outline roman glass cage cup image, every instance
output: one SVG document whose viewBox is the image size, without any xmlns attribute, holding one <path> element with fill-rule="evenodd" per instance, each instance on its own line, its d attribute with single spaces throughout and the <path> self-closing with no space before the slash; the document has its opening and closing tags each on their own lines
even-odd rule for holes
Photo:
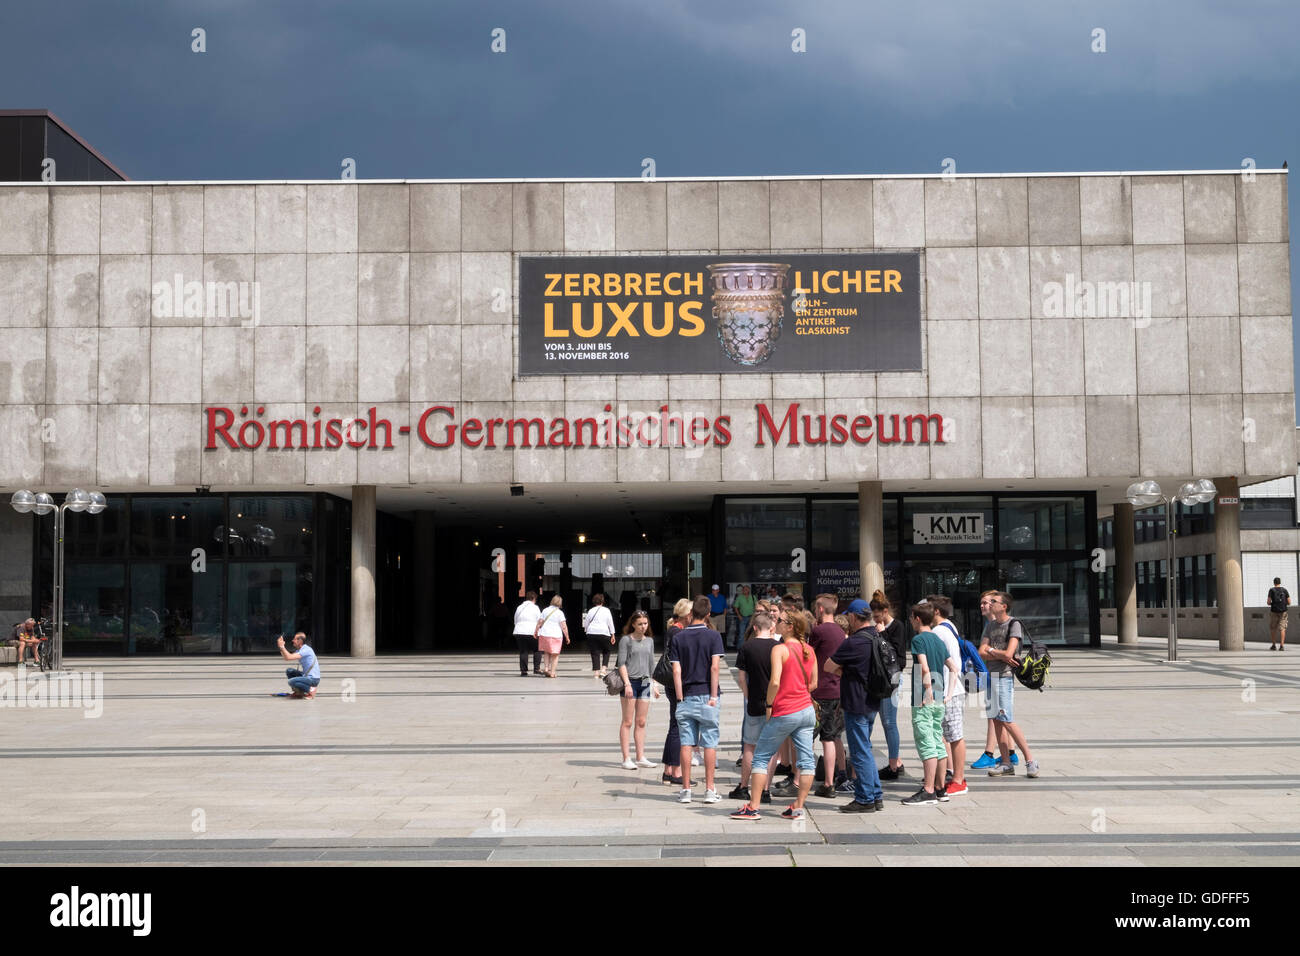
<svg viewBox="0 0 1300 956">
<path fill-rule="evenodd" d="M 719 340 L 725 354 L 733 361 L 742 366 L 757 366 L 770 359 L 780 336 L 784 311 L 785 286 L 789 263 L 733 262 L 708 265 L 712 284 L 713 316 L 716 322 Z"/>
</svg>

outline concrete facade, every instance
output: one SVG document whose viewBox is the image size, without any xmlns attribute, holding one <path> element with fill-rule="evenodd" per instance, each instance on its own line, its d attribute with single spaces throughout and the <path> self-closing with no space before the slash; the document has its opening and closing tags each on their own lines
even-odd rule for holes
<svg viewBox="0 0 1300 956">
<path fill-rule="evenodd" d="M 0 365 L 0 486 L 140 488 L 345 489 L 356 484 L 679 481 L 727 482 L 732 488 L 780 480 L 823 482 L 947 482 L 939 487 L 1096 487 L 1104 504 L 1134 476 L 1239 475 L 1244 482 L 1291 472 L 1296 462 L 1286 175 L 1259 171 L 1251 183 L 1230 174 L 1191 174 L 713 181 L 0 185 L 0 323 L 8 328 Z M 827 250 L 922 250 L 923 372 L 520 378 L 516 375 L 518 253 L 799 253 Z M 203 407 L 267 404 L 285 418 L 312 410 L 357 416 L 369 408 L 411 425 L 430 404 L 456 404 L 460 415 L 593 414 L 610 401 L 649 411 L 666 401 L 701 414 L 737 414 L 735 441 L 689 454 L 657 448 L 596 449 L 434 450 L 412 440 L 391 451 L 203 451 Z M 812 411 L 935 411 L 952 424 L 943 445 L 757 448 L 750 433 L 753 401 L 803 401 Z M 260 299 L 256 322 L 233 315 L 155 315 L 154 283 L 184 281 L 255 283 Z M 1049 289 L 1088 283 L 1135 283 L 1150 296 L 1150 315 L 1054 316 Z"/>
</svg>

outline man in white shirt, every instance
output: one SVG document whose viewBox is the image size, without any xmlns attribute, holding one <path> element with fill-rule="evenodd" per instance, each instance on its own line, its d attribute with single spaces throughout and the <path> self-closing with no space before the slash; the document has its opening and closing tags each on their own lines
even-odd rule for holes
<svg viewBox="0 0 1300 956">
<path fill-rule="evenodd" d="M 541 655 L 535 635 L 536 625 L 542 613 L 536 603 L 537 593 L 531 590 L 526 593 L 525 601 L 520 604 L 515 613 L 513 633 L 519 652 L 520 676 L 528 677 L 527 658 L 531 649 L 533 659 L 533 674 L 540 674 Z"/>
<path fill-rule="evenodd" d="M 611 613 L 604 603 L 605 599 L 603 594 L 598 593 L 592 596 L 592 606 L 584 616 L 582 622 L 583 628 L 587 638 L 589 651 L 591 655 L 593 675 L 598 679 L 604 678 L 607 672 L 611 648 L 615 642 L 615 626 Z"/>
<path fill-rule="evenodd" d="M 967 794 L 967 785 L 964 777 L 966 748 L 964 740 L 963 711 L 965 700 L 965 687 L 963 681 L 957 680 L 954 685 L 954 691 L 947 704 L 942 724 L 943 737 L 948 755 L 949 781 L 936 781 L 936 786 L 944 788 L 947 796 Z M 953 609 L 951 600 L 943 595 L 928 595 L 926 601 L 934 609 L 934 621 L 931 631 L 942 640 L 951 658 L 960 666 L 961 656 L 958 630 L 950 619 Z"/>
</svg>

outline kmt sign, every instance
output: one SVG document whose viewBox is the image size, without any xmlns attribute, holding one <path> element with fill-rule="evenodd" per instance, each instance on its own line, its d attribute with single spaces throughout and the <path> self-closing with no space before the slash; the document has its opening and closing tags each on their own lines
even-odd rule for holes
<svg viewBox="0 0 1300 956">
<path fill-rule="evenodd" d="M 985 540 L 985 525 L 983 513 L 966 513 L 920 514 L 913 514 L 913 544 L 922 545 L 963 544 L 983 544 Z"/>
</svg>

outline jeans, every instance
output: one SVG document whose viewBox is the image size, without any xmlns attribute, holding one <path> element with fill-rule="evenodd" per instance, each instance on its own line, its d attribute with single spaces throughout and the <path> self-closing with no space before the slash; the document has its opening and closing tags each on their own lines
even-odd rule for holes
<svg viewBox="0 0 1300 956">
<path fill-rule="evenodd" d="M 533 672 L 539 672 L 541 663 L 541 655 L 535 636 L 524 634 L 514 634 L 519 653 L 519 667 L 522 674 L 528 674 L 528 655 L 531 650 L 533 660 Z"/>
<path fill-rule="evenodd" d="M 764 769 L 787 737 L 791 738 L 795 751 L 795 764 L 801 775 L 811 775 L 815 772 L 816 761 L 813 755 L 813 733 L 816 722 L 815 710 L 812 705 L 792 714 L 769 718 L 764 725 L 755 748 L 752 767 Z"/>
<path fill-rule="evenodd" d="M 597 671 L 608 666 L 612 646 L 608 635 L 587 635 L 588 648 L 591 658 L 593 671 Z"/>
<path fill-rule="evenodd" d="M 304 677 L 300 668 L 290 668 L 286 670 L 286 676 L 289 680 L 288 683 L 294 691 L 306 694 L 319 685 L 319 678 L 309 677 Z"/>
<path fill-rule="evenodd" d="M 716 749 L 720 740 L 720 700 L 713 706 L 708 705 L 709 695 L 686 696 L 676 707 L 676 717 L 681 742 L 683 746 L 700 747 L 706 750 Z"/>
<path fill-rule="evenodd" d="M 890 697 L 880 701 L 878 711 L 884 731 L 889 760 L 894 761 L 899 759 L 900 753 L 900 738 L 897 719 L 898 708 L 896 698 Z"/>
<path fill-rule="evenodd" d="M 680 737 L 676 719 L 677 701 L 672 692 L 672 688 L 667 688 L 666 692 L 670 708 L 669 722 L 661 761 L 665 767 L 676 766 L 680 763 Z"/>
<path fill-rule="evenodd" d="M 883 792 L 877 767 L 871 747 L 870 739 L 877 711 L 866 714 L 845 713 L 844 717 L 851 761 L 856 775 L 854 782 L 855 801 L 865 805 L 883 799 Z M 883 702 L 880 713 L 884 711 Z"/>
</svg>

